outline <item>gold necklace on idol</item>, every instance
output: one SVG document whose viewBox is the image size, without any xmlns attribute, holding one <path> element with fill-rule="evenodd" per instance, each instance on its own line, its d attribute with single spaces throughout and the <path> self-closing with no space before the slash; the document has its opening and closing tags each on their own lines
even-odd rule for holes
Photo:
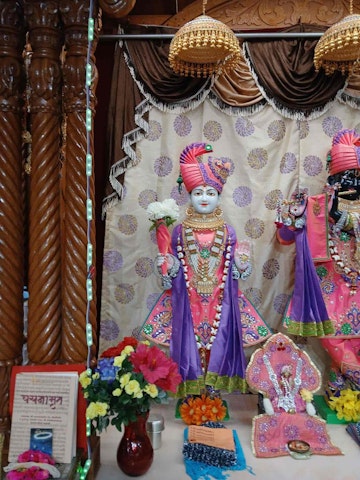
<svg viewBox="0 0 360 480">
<path fill-rule="evenodd" d="M 184 249 L 190 265 L 193 271 L 192 285 L 200 295 L 211 296 L 215 287 L 219 283 L 216 275 L 216 271 L 220 264 L 225 247 L 226 241 L 226 231 L 224 221 L 219 213 L 205 215 L 199 214 L 193 214 L 185 219 L 182 232 Z M 215 231 L 215 236 L 212 244 L 205 244 L 201 245 L 196 241 L 194 231 L 205 230 Z"/>
</svg>

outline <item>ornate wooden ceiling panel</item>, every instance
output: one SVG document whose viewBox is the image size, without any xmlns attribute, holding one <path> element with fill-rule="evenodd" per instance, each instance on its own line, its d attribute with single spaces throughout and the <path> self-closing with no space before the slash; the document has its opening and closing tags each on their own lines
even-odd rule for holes
<svg viewBox="0 0 360 480">
<path fill-rule="evenodd" d="M 206 6 L 206 14 L 221 21 L 234 30 L 246 31 L 257 30 L 276 30 L 299 23 L 305 23 L 329 26 L 337 22 L 349 14 L 350 0 L 229 0 L 208 0 Z M 150 1 L 144 0 L 100 0 L 100 3 L 108 3 L 113 9 L 115 4 L 121 4 L 123 9 L 125 4 L 135 4 L 129 13 L 121 18 L 117 17 L 121 23 L 153 25 L 163 25 L 179 27 L 203 13 L 203 0 L 154 0 Z M 360 13 L 360 0 L 353 0 L 353 13 Z"/>
</svg>

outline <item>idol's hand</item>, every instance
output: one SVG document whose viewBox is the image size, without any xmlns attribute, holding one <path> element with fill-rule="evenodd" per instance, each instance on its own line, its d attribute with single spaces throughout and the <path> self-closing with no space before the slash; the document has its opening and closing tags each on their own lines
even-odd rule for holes
<svg viewBox="0 0 360 480">
<path fill-rule="evenodd" d="M 244 241 L 239 242 L 236 248 L 234 256 L 235 263 L 240 272 L 242 272 L 249 268 L 250 264 L 250 259 L 251 249 L 250 244 L 248 241 L 244 240 Z"/>
<path fill-rule="evenodd" d="M 339 191 L 335 190 L 334 195 L 332 202 L 331 208 L 329 214 L 335 221 L 335 223 L 340 219 L 341 213 L 338 209 L 338 192 Z"/>
<path fill-rule="evenodd" d="M 156 260 L 156 266 L 158 271 L 160 275 L 164 274 L 163 270 L 163 266 L 166 265 L 166 267 L 167 273 L 174 277 L 178 272 L 180 264 L 177 258 L 173 255 L 169 253 L 165 255 L 160 253 L 158 253 Z"/>
<path fill-rule="evenodd" d="M 307 402 L 306 405 L 306 410 L 308 414 L 308 415 L 313 416 L 316 414 L 316 410 L 314 406 L 311 402 Z"/>
<path fill-rule="evenodd" d="M 164 255 L 160 253 L 158 253 L 156 259 L 156 266 L 159 274 L 162 274 L 162 267 L 166 262 L 166 255 Z"/>
<path fill-rule="evenodd" d="M 264 397 L 263 402 L 264 409 L 266 414 L 271 415 L 275 414 L 274 413 L 274 409 L 272 403 L 270 399 L 266 397 Z"/>
</svg>

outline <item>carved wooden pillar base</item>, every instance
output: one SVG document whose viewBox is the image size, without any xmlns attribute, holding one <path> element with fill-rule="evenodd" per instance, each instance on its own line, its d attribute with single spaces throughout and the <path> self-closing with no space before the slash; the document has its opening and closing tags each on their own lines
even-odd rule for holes
<svg viewBox="0 0 360 480">
<path fill-rule="evenodd" d="M 1 465 L 6 465 L 8 462 L 8 454 L 9 444 L 11 425 L 11 420 L 9 412 L 9 400 L 10 386 L 11 370 L 14 365 L 20 365 L 22 362 L 22 357 L 15 358 L 17 359 L 6 361 L 0 361 L 0 395 L 2 399 L 0 407 L 0 434 L 4 435 L 4 442 L 1 454 L 2 454 L 2 461 Z M 0 478 L 2 478 L 1 473 L 0 474 Z"/>
</svg>

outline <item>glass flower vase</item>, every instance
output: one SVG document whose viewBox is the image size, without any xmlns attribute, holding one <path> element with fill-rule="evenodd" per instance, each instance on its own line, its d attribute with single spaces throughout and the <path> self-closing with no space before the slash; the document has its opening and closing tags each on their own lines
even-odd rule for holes
<svg viewBox="0 0 360 480">
<path fill-rule="evenodd" d="M 124 426 L 124 434 L 120 441 L 117 451 L 117 463 L 120 469 L 128 476 L 140 476 L 146 473 L 152 464 L 153 460 L 153 448 L 146 429 L 146 424 L 149 414 L 149 412 L 137 415 L 137 420 L 128 424 L 127 426 Z"/>
</svg>

